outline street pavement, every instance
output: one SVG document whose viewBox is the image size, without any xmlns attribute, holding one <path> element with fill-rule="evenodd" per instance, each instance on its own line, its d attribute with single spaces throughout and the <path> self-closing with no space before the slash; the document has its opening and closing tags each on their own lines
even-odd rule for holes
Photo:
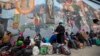
<svg viewBox="0 0 100 56">
<path fill-rule="evenodd" d="M 91 47 L 86 47 L 82 49 L 74 50 L 76 49 L 71 49 L 72 54 L 69 56 L 100 56 L 100 46 L 95 46 L 95 45 Z M 41 56 L 68 56 L 66 55 L 59 54 L 56 54 L 52 55 L 38 55 Z"/>
</svg>

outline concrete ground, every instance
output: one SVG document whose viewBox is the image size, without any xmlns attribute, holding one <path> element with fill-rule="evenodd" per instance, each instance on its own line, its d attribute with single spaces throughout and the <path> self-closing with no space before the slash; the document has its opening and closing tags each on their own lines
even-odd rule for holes
<svg viewBox="0 0 100 56">
<path fill-rule="evenodd" d="M 100 46 L 95 46 L 91 47 L 86 47 L 82 49 L 74 50 L 76 49 L 71 49 L 72 54 L 69 56 L 100 56 Z M 41 56 L 68 56 L 66 55 L 55 54 L 53 55 L 38 55 Z"/>
</svg>

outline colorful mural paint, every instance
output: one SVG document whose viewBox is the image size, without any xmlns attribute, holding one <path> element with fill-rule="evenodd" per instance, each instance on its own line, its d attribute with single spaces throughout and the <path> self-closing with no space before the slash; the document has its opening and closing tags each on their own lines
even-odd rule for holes
<svg viewBox="0 0 100 56">
<path fill-rule="evenodd" d="M 95 13 L 97 12 L 94 10 L 93 10 L 81 0 L 75 0 L 77 1 L 73 0 L 40 0 L 42 1 L 38 0 L 9 0 L 11 1 L 7 0 L 9 1 L 0 1 L 0 16 L 1 18 L 5 18 L 9 20 L 11 20 L 15 23 L 16 21 L 18 25 L 16 26 L 20 25 L 20 27 L 17 27 L 18 29 L 23 26 L 27 28 L 27 27 L 31 28 L 30 26 L 36 27 L 34 26 L 37 24 L 39 24 L 40 27 L 43 28 L 47 26 L 49 24 L 53 25 L 57 25 L 59 22 L 63 22 L 66 27 L 67 25 L 66 30 L 68 26 L 69 28 L 69 24 L 72 29 L 74 25 L 79 30 L 83 29 L 82 27 L 83 25 L 86 26 L 91 29 L 92 21 L 92 19 L 97 18 L 99 18 L 99 14 L 98 16 L 99 13 Z M 39 22 L 34 22 L 37 20 L 35 20 L 37 17 Z M 96 14 L 98 15 L 94 16 Z M 89 17 L 87 16 L 88 14 L 89 16 Z M 91 23 L 88 22 L 91 21 Z M 93 11 L 95 12 L 91 12 L 92 11 Z M 86 9 L 83 9 L 84 8 Z"/>
</svg>

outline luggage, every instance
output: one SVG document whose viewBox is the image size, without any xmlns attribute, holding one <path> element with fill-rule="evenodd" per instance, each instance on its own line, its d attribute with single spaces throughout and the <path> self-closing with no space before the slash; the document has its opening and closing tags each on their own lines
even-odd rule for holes
<svg viewBox="0 0 100 56">
<path fill-rule="evenodd" d="M 62 54 L 69 55 L 71 54 L 71 52 L 69 48 L 68 49 L 67 45 L 63 45 L 62 44 L 61 49 Z"/>
<path fill-rule="evenodd" d="M 0 56 L 10 56 L 9 53 L 10 52 L 4 51 L 0 53 Z"/>
<path fill-rule="evenodd" d="M 53 53 L 59 54 L 60 52 L 61 54 L 61 47 L 60 49 L 61 45 L 62 44 L 54 43 L 53 46 Z"/>
<path fill-rule="evenodd" d="M 32 51 L 33 51 L 31 47 L 27 48 L 25 48 L 23 52 L 24 52 L 23 56 L 31 56 L 32 55 Z"/>
<path fill-rule="evenodd" d="M 14 56 L 26 56 L 22 54 L 24 54 L 24 49 L 22 49 L 18 50 L 15 54 L 14 52 Z"/>
<path fill-rule="evenodd" d="M 79 48 L 83 48 L 84 47 L 83 43 L 79 43 Z"/>
<path fill-rule="evenodd" d="M 0 48 L 0 52 L 3 51 L 8 51 L 9 50 L 9 46 L 2 46 L 4 47 Z"/>
<path fill-rule="evenodd" d="M 40 50 L 40 54 L 45 55 L 48 53 L 48 47 L 46 46 L 41 46 Z"/>
<path fill-rule="evenodd" d="M 35 56 L 39 55 L 39 48 L 36 46 L 34 46 L 32 52 L 34 56 Z"/>
<path fill-rule="evenodd" d="M 100 46 L 100 39 L 96 39 L 96 45 L 99 46 Z"/>
<path fill-rule="evenodd" d="M 57 39 L 57 35 L 55 34 L 51 36 L 50 41 L 51 45 L 53 43 L 56 43 Z"/>
<path fill-rule="evenodd" d="M 53 49 L 52 45 L 50 46 L 48 46 L 48 54 L 53 54 Z"/>
</svg>

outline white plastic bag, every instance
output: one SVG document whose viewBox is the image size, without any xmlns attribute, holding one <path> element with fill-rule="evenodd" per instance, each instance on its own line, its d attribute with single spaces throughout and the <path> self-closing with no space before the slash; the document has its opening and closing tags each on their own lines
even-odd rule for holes
<svg viewBox="0 0 100 56">
<path fill-rule="evenodd" d="M 40 55 L 39 54 L 39 48 L 36 46 L 33 47 L 33 53 L 32 51 L 33 55 L 34 56 Z"/>
</svg>

